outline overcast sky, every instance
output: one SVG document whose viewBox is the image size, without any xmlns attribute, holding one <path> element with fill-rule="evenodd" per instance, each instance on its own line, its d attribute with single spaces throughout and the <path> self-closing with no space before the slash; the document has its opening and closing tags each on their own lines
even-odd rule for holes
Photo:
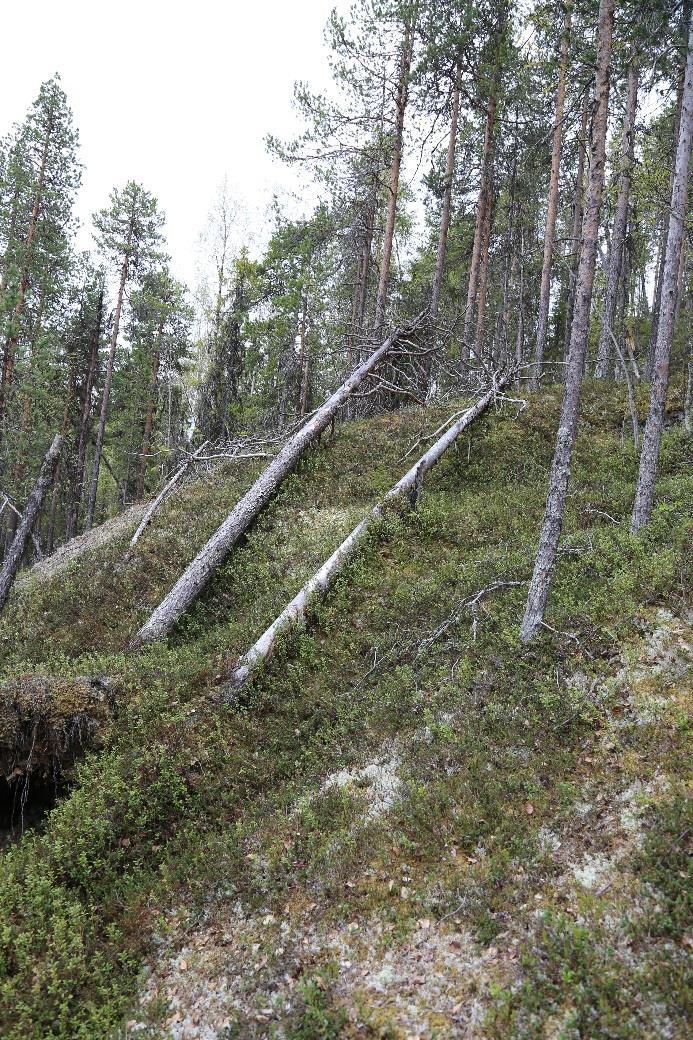
<svg viewBox="0 0 693 1040">
<path fill-rule="evenodd" d="M 260 213 L 277 188 L 296 186 L 296 179 L 266 154 L 263 141 L 265 133 L 290 134 L 297 126 L 291 107 L 293 82 L 303 78 L 320 87 L 329 81 L 322 29 L 335 0 L 187 0 L 121 0 L 116 5 L 98 0 L 35 0 L 31 3 L 5 5 L 2 27 L 6 44 L 0 64 L 0 134 L 24 116 L 42 81 L 59 72 L 79 129 L 84 170 L 78 212 L 84 226 L 78 244 L 90 246 L 91 213 L 105 205 L 111 188 L 133 178 L 155 194 L 166 214 L 169 246 L 175 273 L 192 284 L 195 276 L 197 239 L 225 174 L 232 189 Z"/>
</svg>

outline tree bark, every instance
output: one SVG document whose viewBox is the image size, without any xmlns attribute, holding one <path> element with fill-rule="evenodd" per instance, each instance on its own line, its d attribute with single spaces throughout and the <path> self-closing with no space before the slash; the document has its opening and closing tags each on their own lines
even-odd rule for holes
<svg viewBox="0 0 693 1040">
<path fill-rule="evenodd" d="M 308 410 L 310 394 L 310 358 L 307 340 L 307 326 L 308 308 L 307 299 L 304 295 L 302 302 L 302 307 L 300 329 L 300 371 L 301 379 L 299 397 L 299 415 L 304 417 Z"/>
<path fill-rule="evenodd" d="M 662 281 L 661 303 L 654 359 L 650 404 L 644 431 L 637 486 L 631 522 L 631 531 L 636 532 L 650 520 L 653 508 L 655 484 L 668 386 L 671 346 L 673 338 L 679 281 L 679 269 L 687 204 L 689 162 L 693 135 L 693 25 L 689 16 L 688 48 L 682 104 L 673 180 L 665 262 Z"/>
<path fill-rule="evenodd" d="M 157 333 L 157 343 L 153 354 L 147 402 L 147 407 L 143 432 L 141 456 L 136 488 L 136 497 L 139 499 L 143 497 L 147 467 L 147 462 L 151 445 L 151 439 L 156 402 L 157 384 L 161 355 L 161 341 L 163 333 L 163 318 Z"/>
<path fill-rule="evenodd" d="M 417 324 L 390 337 L 364 362 L 290 439 L 260 477 L 237 504 L 212 537 L 201 550 L 137 634 L 132 645 L 137 646 L 165 636 L 206 585 L 214 572 L 256 518 L 266 506 L 283 481 L 293 470 L 307 449 L 326 428 L 341 406 L 390 353 L 401 336 L 411 335 Z"/>
<path fill-rule="evenodd" d="M 250 677 L 271 658 L 280 636 L 290 628 L 301 628 L 305 626 L 307 613 L 312 603 L 326 595 L 375 522 L 382 517 L 388 505 L 399 501 L 414 508 L 420 494 L 424 478 L 463 431 L 477 418 L 485 412 L 494 400 L 498 391 L 508 383 L 508 377 L 502 377 L 480 400 L 460 417 L 407 472 L 354 529 L 317 572 L 303 587 L 270 626 L 240 660 L 230 680 L 222 689 L 222 698 L 227 701 L 233 700 Z"/>
<path fill-rule="evenodd" d="M 396 101 L 395 124 L 386 219 L 375 311 L 375 331 L 381 330 L 385 321 L 387 298 L 398 198 L 399 182 L 403 145 L 404 122 L 408 98 L 409 78 L 413 53 L 414 33 L 417 11 L 416 4 L 405 25 L 401 52 Z"/>
<path fill-rule="evenodd" d="M 582 381 L 588 341 L 589 323 L 598 244 L 599 218 L 604 181 L 605 153 L 608 113 L 609 80 L 614 14 L 614 0 L 600 0 L 598 28 L 595 94 L 596 107 L 594 121 L 587 197 L 583 222 L 574 314 L 571 331 L 565 390 L 554 456 L 551 469 L 548 494 L 534 570 L 520 634 L 521 641 L 527 642 L 534 636 L 543 619 L 563 523 L 573 452 L 576 439 Z"/>
<path fill-rule="evenodd" d="M 480 278 L 485 236 L 488 226 L 490 235 L 490 210 L 492 203 L 492 190 L 494 137 L 498 96 L 501 74 L 501 48 L 508 17 L 508 6 L 504 3 L 500 14 L 497 32 L 497 52 L 487 105 L 484 138 L 482 149 L 481 175 L 475 222 L 475 229 L 470 266 L 467 297 L 465 308 L 461 361 L 469 361 L 475 306 Z"/>
<path fill-rule="evenodd" d="M 128 275 L 128 259 L 129 253 L 126 252 L 122 265 L 116 306 L 102 398 L 101 408 L 96 440 L 90 488 L 87 505 L 87 512 L 85 522 L 85 531 L 89 531 L 93 524 L 106 423 L 108 412 L 117 342 L 125 287 Z M 132 234 L 132 229 L 129 234 L 128 247 L 130 244 Z"/>
<path fill-rule="evenodd" d="M 650 383 L 653 378 L 655 355 L 661 306 L 662 291 L 664 279 L 670 219 L 670 211 L 668 208 L 663 216 L 654 295 L 652 310 L 652 321 L 645 366 L 645 380 Z M 677 102 L 673 136 L 674 150 L 678 141 L 685 83 L 686 67 L 686 61 L 681 63 L 677 92 Z M 690 0 L 682 8 L 685 15 L 685 31 L 687 38 L 689 20 Z M 674 167 L 673 162 L 669 180 L 669 191 L 673 191 Z"/>
<path fill-rule="evenodd" d="M 622 146 L 622 163 L 619 181 L 619 189 L 609 254 L 607 280 L 595 371 L 595 377 L 603 379 L 609 377 L 613 367 L 613 333 L 620 276 L 624 270 L 624 245 L 626 237 L 631 177 L 634 160 L 634 128 L 637 105 L 639 70 L 637 59 L 633 57 L 629 65 L 626 111 L 624 116 Z"/>
<path fill-rule="evenodd" d="M 66 524 L 65 538 L 70 539 L 76 534 L 78 514 L 82 499 L 84 480 L 87 442 L 90 438 L 90 429 L 91 397 L 98 367 L 99 353 L 103 315 L 104 289 L 102 285 L 99 295 L 96 324 L 93 331 L 84 385 L 80 421 L 74 484 Z"/>
<path fill-rule="evenodd" d="M 53 480 L 63 444 L 63 437 L 57 433 L 43 461 L 37 482 L 29 497 L 11 545 L 0 570 L 0 610 L 4 607 L 19 567 L 28 541 L 37 518 L 46 492 Z"/>
<path fill-rule="evenodd" d="M 571 239 L 575 256 L 579 257 L 581 229 L 584 211 L 584 175 L 587 146 L 589 111 L 588 96 L 586 92 L 582 105 L 580 134 L 578 145 L 578 162 L 576 176 L 575 196 L 573 206 L 573 222 Z M 569 286 L 566 313 L 564 343 L 565 341 L 565 357 L 567 361 L 575 300 L 576 272 L 577 261 L 574 260 L 569 273 Z"/>
<path fill-rule="evenodd" d="M 451 215 L 451 206 L 455 164 L 455 153 L 459 115 L 460 95 L 458 66 L 456 71 L 453 89 L 450 129 L 446 162 L 446 166 L 436 263 L 432 286 L 430 310 L 431 319 L 434 324 L 438 314 L 444 271 L 448 237 Z"/>
<path fill-rule="evenodd" d="M 560 47 L 559 74 L 556 92 L 555 113 L 551 159 L 551 166 L 540 291 L 535 350 L 535 366 L 532 372 L 530 383 L 532 388 L 537 388 L 540 379 L 547 338 L 553 253 L 558 206 L 560 165 L 562 148 L 567 69 L 568 65 L 572 12 L 572 0 L 567 0 L 565 7 L 564 24 Z"/>
</svg>

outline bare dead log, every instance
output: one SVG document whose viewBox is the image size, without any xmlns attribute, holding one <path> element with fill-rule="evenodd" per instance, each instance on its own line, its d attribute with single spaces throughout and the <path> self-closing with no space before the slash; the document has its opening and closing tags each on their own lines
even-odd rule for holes
<svg viewBox="0 0 693 1040">
<path fill-rule="evenodd" d="M 303 587 L 242 658 L 234 671 L 230 680 L 222 689 L 222 699 L 232 701 L 251 676 L 270 659 L 282 634 L 291 628 L 301 628 L 305 626 L 308 611 L 312 603 L 326 595 L 371 528 L 384 514 L 387 507 L 395 501 L 402 502 L 414 508 L 420 494 L 424 478 L 463 431 L 477 418 L 485 412 L 509 380 L 509 376 L 501 376 L 476 404 L 460 416 L 390 490 L 353 530 L 316 573 Z"/>
<path fill-rule="evenodd" d="M 30 536 L 32 543 L 36 562 L 40 562 L 44 556 L 40 541 L 32 529 Z M 9 498 L 5 492 L 2 492 L 3 502 L 0 508 L 0 516 L 6 507 L 18 517 L 21 519 L 21 513 Z"/>
<path fill-rule="evenodd" d="M 287 442 L 259 478 L 236 505 L 212 537 L 201 550 L 136 635 L 131 645 L 134 648 L 162 637 L 169 631 L 206 585 L 216 569 L 266 506 L 283 481 L 293 470 L 308 448 L 315 443 L 341 407 L 389 354 L 402 337 L 413 333 L 424 321 L 422 316 L 405 330 L 400 331 L 387 338 L 349 377 L 295 434 Z"/>
<path fill-rule="evenodd" d="M 54 439 L 43 461 L 37 482 L 30 495 L 20 520 L 13 540 L 0 571 L 0 610 L 5 605 L 32 530 L 38 515 L 45 495 L 53 480 L 63 444 L 63 437 L 58 434 Z"/>
<path fill-rule="evenodd" d="M 188 457 L 162 489 L 150 505 L 130 542 L 130 548 L 134 548 L 152 519 L 154 514 L 163 503 L 178 482 L 202 453 L 209 442 L 205 441 L 193 454 Z"/>
</svg>

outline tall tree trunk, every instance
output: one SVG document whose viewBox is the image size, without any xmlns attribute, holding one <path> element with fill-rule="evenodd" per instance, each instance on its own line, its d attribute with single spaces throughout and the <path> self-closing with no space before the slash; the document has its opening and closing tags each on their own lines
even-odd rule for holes
<svg viewBox="0 0 693 1040">
<path fill-rule="evenodd" d="M 157 332 L 157 339 L 152 361 L 142 442 L 141 456 L 136 487 L 136 498 L 143 498 L 148 458 L 150 450 L 154 416 L 156 407 L 158 374 L 160 365 L 161 353 L 161 342 L 163 334 L 163 318 Z"/>
<path fill-rule="evenodd" d="M 563 523 L 573 452 L 577 433 L 581 388 L 587 348 L 591 305 L 598 244 L 599 218 L 604 181 L 605 153 L 608 113 L 609 79 L 615 0 L 600 0 L 598 28 L 595 94 L 596 109 L 594 118 L 587 197 L 583 222 L 574 314 L 571 331 L 565 390 L 554 456 L 550 474 L 548 495 L 536 559 L 520 635 L 522 642 L 532 639 L 543 619 Z"/>
<path fill-rule="evenodd" d="M 662 292 L 664 281 L 664 272 L 667 256 L 667 251 L 670 217 L 670 210 L 667 208 L 663 216 L 655 284 L 655 289 L 652 310 L 652 320 L 645 366 L 644 378 L 648 382 L 652 382 L 660 316 Z M 686 60 L 681 63 L 677 92 L 677 101 L 673 137 L 673 149 L 675 158 L 676 141 L 678 141 L 685 83 L 686 69 Z M 682 10 L 685 32 L 687 38 L 690 15 L 690 0 L 686 0 Z M 669 191 L 672 192 L 675 173 L 675 164 L 673 161 L 669 181 Z"/>
<path fill-rule="evenodd" d="M 459 77 L 459 65 L 455 73 L 455 79 L 453 87 L 451 116 L 441 214 L 436 263 L 432 286 L 430 310 L 432 324 L 437 319 L 444 272 L 447 244 L 451 215 L 451 206 L 455 164 L 455 154 L 459 115 L 460 96 Z"/>
<path fill-rule="evenodd" d="M 106 423 L 109 405 L 118 335 L 125 287 L 128 275 L 128 260 L 132 231 L 130 231 L 128 242 L 128 249 L 122 264 L 109 353 L 104 384 L 100 414 L 96 440 L 91 480 L 85 522 L 85 531 L 89 531 L 93 524 Z"/>
<path fill-rule="evenodd" d="M 386 220 L 376 300 L 375 317 L 376 330 L 382 329 L 385 321 L 387 298 L 398 198 L 399 182 L 403 145 L 404 122 L 408 98 L 409 80 L 413 53 L 415 25 L 417 14 L 417 5 L 415 4 L 405 23 L 400 60 L 395 112 L 395 122 Z"/>
<path fill-rule="evenodd" d="M 288 474 L 292 472 L 309 446 L 315 442 L 342 406 L 365 380 L 388 356 L 399 339 L 414 332 L 418 326 L 418 321 L 413 326 L 388 338 L 339 388 L 287 442 L 260 477 L 237 504 L 215 533 L 198 554 L 137 634 L 133 642 L 133 647 L 158 639 L 167 633 L 204 588 L 216 569 L 266 506 Z"/>
<path fill-rule="evenodd" d="M 556 94 L 554 124 L 551 159 L 551 166 L 540 290 L 534 365 L 529 384 L 534 388 L 539 385 L 547 338 L 553 254 L 559 195 L 559 180 L 562 148 L 567 69 L 568 65 L 572 12 L 572 0 L 567 0 L 565 7 L 564 24 L 560 47 L 559 72 Z"/>
<path fill-rule="evenodd" d="M 564 352 L 567 360 L 572 324 L 575 299 L 577 272 L 577 260 L 580 250 L 580 239 L 584 210 L 584 181 L 589 119 L 589 97 L 586 91 L 582 104 L 580 133 L 578 144 L 578 161 L 576 175 L 575 195 L 573 205 L 573 217 L 571 241 L 575 258 L 568 275 L 569 285 L 566 313 L 564 340 L 565 347 Z"/>
<path fill-rule="evenodd" d="M 46 492 L 53 480 L 63 443 L 62 437 L 57 433 L 43 461 L 37 482 L 28 500 L 11 545 L 0 569 L 0 610 L 4 607 L 19 567 L 28 541 L 37 518 Z"/>
<path fill-rule="evenodd" d="M 602 317 L 595 374 L 596 378 L 608 378 L 613 368 L 613 332 L 619 286 L 619 277 L 625 269 L 624 258 L 624 245 L 626 237 L 631 177 L 634 160 L 634 128 L 637 105 L 639 70 L 637 58 L 633 56 L 629 65 L 626 109 L 624 118 L 621 154 L 622 158 L 618 196 L 609 254 L 607 280 Z"/>
<path fill-rule="evenodd" d="M 64 404 L 60 433 L 64 443 L 67 434 L 75 391 L 76 383 L 77 361 L 75 354 L 70 356 L 68 384 Z M 48 528 L 46 533 L 45 552 L 49 556 L 53 549 L 55 528 L 60 487 L 61 460 L 58 461 L 51 498 L 51 504 L 49 514 Z"/>
<path fill-rule="evenodd" d="M 97 374 L 103 317 L 104 290 L 102 283 L 99 295 L 96 323 L 91 337 L 90 350 L 84 384 L 76 459 L 75 476 L 67 518 L 65 536 L 68 540 L 76 534 L 79 509 L 82 501 L 85 469 L 86 450 L 90 437 L 91 396 Z"/>
<path fill-rule="evenodd" d="M 671 346 L 673 338 L 679 281 L 679 270 L 687 205 L 689 161 L 693 136 L 693 25 L 689 16 L 688 51 L 685 72 L 685 78 L 672 190 L 665 263 L 662 282 L 661 305 L 656 342 L 650 404 L 644 432 L 637 486 L 630 529 L 635 533 L 651 519 L 655 484 L 668 386 Z"/>
<path fill-rule="evenodd" d="M 476 211 L 475 228 L 470 267 L 463 331 L 462 360 L 467 361 L 470 355 L 470 347 L 478 285 L 483 242 L 487 219 L 487 210 L 491 204 L 489 184 L 492 176 L 493 154 L 493 138 L 496 110 L 496 92 L 492 89 L 488 102 L 482 156 L 481 179 Z"/>
<path fill-rule="evenodd" d="M 489 272 L 489 253 L 494 215 L 493 170 L 491 170 L 491 177 L 488 190 L 488 204 L 485 209 L 484 222 L 482 232 L 479 267 L 477 310 L 477 317 L 474 342 L 475 355 L 479 360 L 484 354 L 484 343 L 486 308 Z"/>
</svg>

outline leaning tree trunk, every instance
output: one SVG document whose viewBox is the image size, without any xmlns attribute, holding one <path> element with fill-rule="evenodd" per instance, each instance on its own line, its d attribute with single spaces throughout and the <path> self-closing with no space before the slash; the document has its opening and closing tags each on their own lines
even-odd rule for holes
<svg viewBox="0 0 693 1040">
<path fill-rule="evenodd" d="M 224 685 L 222 695 L 225 700 L 232 700 L 251 676 L 270 659 L 282 634 L 289 628 L 299 628 L 305 625 L 307 613 L 312 603 L 326 595 L 375 522 L 382 517 L 387 506 L 397 500 L 415 507 L 425 477 L 464 430 L 490 406 L 497 394 L 509 381 L 505 375 L 446 431 L 354 529 L 317 572 L 303 587 L 270 626 L 240 660 L 229 682 Z"/>
<path fill-rule="evenodd" d="M 102 398 L 101 408 L 96 440 L 92 472 L 85 523 L 85 531 L 89 531 L 92 527 L 94 516 L 106 423 L 108 412 L 115 357 L 125 286 L 128 274 L 128 251 L 122 265 L 118 294 L 115 312 L 108 360 Z"/>
<path fill-rule="evenodd" d="M 563 127 L 572 12 L 572 3 L 567 0 L 560 48 L 559 73 L 556 95 L 550 178 L 540 291 L 534 364 L 530 384 L 534 389 L 539 385 L 547 338 L 552 265 L 555 233 L 558 208 L 560 167 L 563 135 Z"/>
<path fill-rule="evenodd" d="M 386 221 L 376 300 L 375 317 L 376 330 L 382 329 L 385 319 L 388 287 L 393 246 L 399 187 L 399 180 L 402 156 L 405 114 L 408 99 L 409 79 L 413 52 L 416 5 L 405 26 L 400 59 L 400 64 L 396 103 L 395 124 Z"/>
<path fill-rule="evenodd" d="M 11 545 L 0 570 L 0 610 L 5 604 L 7 599 L 46 493 L 53 480 L 63 444 L 63 437 L 57 433 L 43 461 L 37 482 L 29 497 Z"/>
<path fill-rule="evenodd" d="M 137 646 L 164 636 L 204 588 L 214 572 L 256 518 L 266 506 L 283 481 L 293 470 L 304 453 L 326 428 L 341 407 L 352 394 L 391 352 L 401 336 L 412 334 L 418 323 L 390 337 L 368 358 L 288 441 L 260 477 L 237 504 L 212 537 L 201 550 L 137 634 L 132 645 Z"/>
<path fill-rule="evenodd" d="M 623 126 L 622 153 L 622 166 L 619 182 L 619 189 L 609 255 L 607 281 L 601 325 L 595 374 L 597 378 L 608 378 L 613 368 L 613 332 L 620 278 L 624 269 L 623 258 L 627 227 L 631 176 L 634 159 L 634 129 L 637 101 L 639 69 L 635 56 L 629 64 L 627 100 Z"/>
<path fill-rule="evenodd" d="M 550 478 L 548 495 L 536 559 L 520 635 L 523 642 L 530 640 L 542 624 L 564 518 L 570 472 L 577 431 L 581 389 L 588 341 L 589 323 L 598 244 L 599 218 L 604 181 L 605 151 L 608 115 L 609 77 L 615 0 L 600 0 L 598 29 L 595 95 L 596 106 L 592 142 L 592 151 L 576 288 L 576 296 L 567 367 L 566 385 Z"/>
<path fill-rule="evenodd" d="M 689 161 L 693 136 L 693 22 L 689 26 L 688 48 L 684 88 L 673 181 L 665 262 L 662 283 L 661 303 L 655 351 L 650 404 L 644 432 L 637 487 L 631 522 L 631 532 L 636 532 L 651 519 L 654 491 L 669 379 L 670 354 L 673 337 L 678 294 L 679 268 L 687 203 Z"/>
</svg>

